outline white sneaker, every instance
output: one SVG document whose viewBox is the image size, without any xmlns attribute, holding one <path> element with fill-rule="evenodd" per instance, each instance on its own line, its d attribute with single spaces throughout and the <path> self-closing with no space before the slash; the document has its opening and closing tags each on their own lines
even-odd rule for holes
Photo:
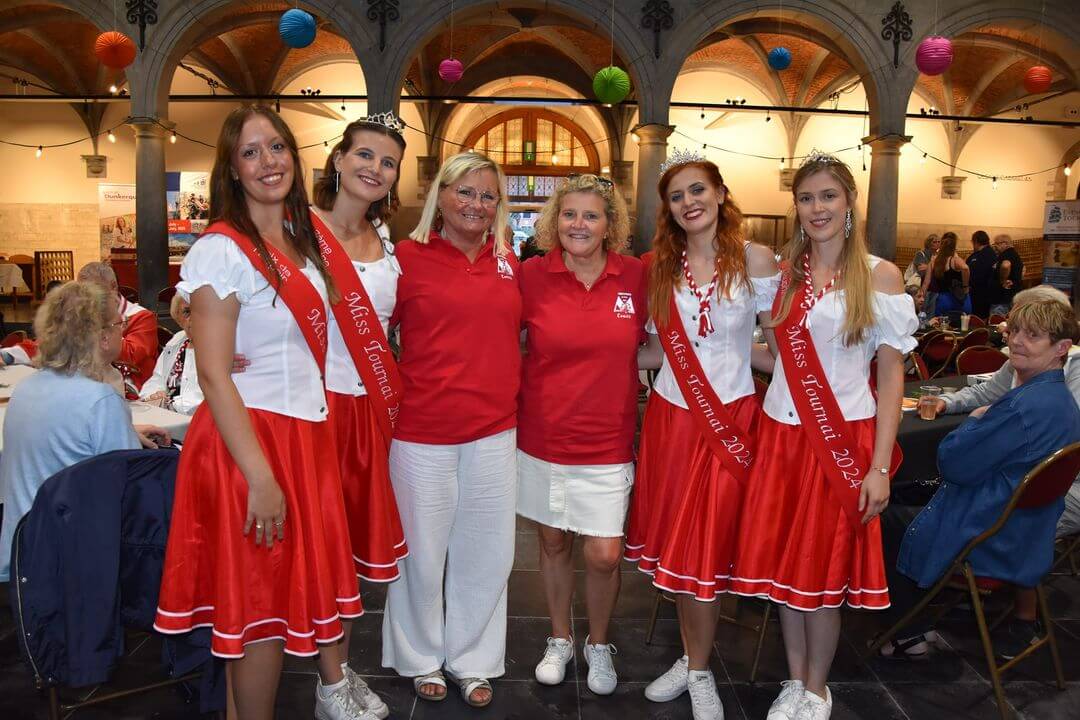
<svg viewBox="0 0 1080 720">
<path fill-rule="evenodd" d="M 781 682 L 782 688 L 780 693 L 769 708 L 766 720 L 793 720 L 805 693 L 803 682 L 799 680 L 789 680 Z"/>
<path fill-rule="evenodd" d="M 349 683 L 346 681 L 338 688 L 324 697 L 327 692 L 320 679 L 317 685 L 316 692 L 315 720 L 380 720 L 375 714 L 365 711 L 356 701 L 351 693 Z"/>
<path fill-rule="evenodd" d="M 617 677 L 611 657 L 618 652 L 613 644 L 590 644 L 587 635 L 584 647 L 584 656 L 589 669 L 587 679 L 587 685 L 592 692 L 598 695 L 609 695 L 614 692 L 617 684 Z"/>
<path fill-rule="evenodd" d="M 373 691 L 361 677 L 346 664 L 342 666 L 345 677 L 348 681 L 349 690 L 353 698 L 362 709 L 382 720 L 389 716 L 389 708 L 379 695 Z"/>
<path fill-rule="evenodd" d="M 702 671 L 688 671 L 687 687 L 691 697 L 693 720 L 724 720 L 724 712 L 722 704 L 719 698 L 714 678 L 712 672 L 708 670 Z"/>
<path fill-rule="evenodd" d="M 549 637 L 547 641 L 547 647 L 541 660 L 535 669 L 535 678 L 539 683 L 547 685 L 557 685 L 564 681 L 566 665 L 574 658 L 574 645 L 572 640 Z"/>
<path fill-rule="evenodd" d="M 675 699 L 687 691 L 688 663 L 688 658 L 685 654 L 675 662 L 670 669 L 649 684 L 645 689 L 644 693 L 647 699 L 654 702 L 668 702 Z"/>
<path fill-rule="evenodd" d="M 793 720 L 829 720 L 833 703 L 830 690 L 826 686 L 826 698 L 824 699 L 809 691 L 804 691 L 802 700 L 797 712 Z"/>
</svg>

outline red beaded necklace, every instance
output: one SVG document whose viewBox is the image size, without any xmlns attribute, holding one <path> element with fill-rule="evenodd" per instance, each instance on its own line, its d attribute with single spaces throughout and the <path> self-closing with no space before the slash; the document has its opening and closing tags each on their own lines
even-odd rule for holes
<svg viewBox="0 0 1080 720">
<path fill-rule="evenodd" d="M 700 337 L 705 337 L 714 331 L 710 315 L 711 301 L 718 279 L 718 269 L 714 268 L 714 272 L 710 283 L 703 294 L 698 288 L 693 278 L 689 265 L 686 250 L 682 254 L 682 263 L 684 275 L 689 288 L 697 298 L 699 303 L 699 322 L 698 333 Z"/>
<path fill-rule="evenodd" d="M 816 294 L 813 288 L 813 281 L 811 268 L 809 260 L 809 252 L 803 256 L 804 286 L 804 295 L 800 305 L 806 311 L 803 317 L 802 323 L 804 327 L 807 326 L 809 314 L 812 308 L 834 285 L 839 276 L 839 270 Z"/>
</svg>

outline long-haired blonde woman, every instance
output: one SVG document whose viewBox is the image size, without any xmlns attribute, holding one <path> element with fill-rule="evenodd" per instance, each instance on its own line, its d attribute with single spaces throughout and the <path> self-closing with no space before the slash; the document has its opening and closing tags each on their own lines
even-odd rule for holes
<svg viewBox="0 0 1080 720">
<path fill-rule="evenodd" d="M 695 154 L 677 154 L 663 166 L 658 188 L 661 200 L 649 278 L 650 347 L 662 346 L 664 359 L 645 412 L 634 496 L 631 506 L 626 555 L 662 589 L 675 593 L 684 654 L 644 691 L 653 702 L 670 701 L 689 690 L 696 720 L 718 720 L 724 714 L 708 664 L 720 610 L 715 596 L 726 591 L 734 549 L 738 513 L 747 478 L 760 406 L 755 396 L 750 363 L 753 331 L 759 314 L 765 320 L 780 276 L 771 250 L 746 241 L 742 229 L 742 214 L 716 165 Z"/>
<path fill-rule="evenodd" d="M 390 473 L 410 554 L 401 561 L 402 577 L 389 588 L 383 628 L 383 665 L 412 678 L 419 698 L 436 701 L 446 698 L 446 669 L 469 705 L 486 706 L 493 699 L 489 679 L 505 673 L 506 590 L 514 554 L 516 487 L 516 415 L 521 363 L 519 345 L 521 310 L 517 263 L 507 239 L 508 213 L 501 167 L 484 155 L 469 152 L 452 156 L 443 163 L 428 194 L 418 227 L 395 248 L 402 270 L 392 322 L 400 331 L 403 396 L 390 454 Z"/>
<path fill-rule="evenodd" d="M 784 250 L 785 271 L 774 308 L 774 327 L 779 353 L 766 399 L 753 472 L 743 508 L 732 585 L 734 592 L 766 598 L 781 604 L 780 614 L 790 677 L 770 709 L 768 720 L 826 720 L 833 703 L 826 682 L 840 633 L 840 605 L 881 610 L 889 605 L 878 516 L 888 502 L 891 461 L 899 420 L 903 381 L 902 357 L 916 345 L 912 335 L 918 324 L 911 297 L 904 292 L 901 273 L 894 265 L 870 255 L 855 222 L 856 187 L 849 167 L 831 155 L 814 154 L 798 169 L 792 186 L 797 219 L 795 237 Z M 877 356 L 877 403 L 869 387 L 869 367 Z"/>
</svg>

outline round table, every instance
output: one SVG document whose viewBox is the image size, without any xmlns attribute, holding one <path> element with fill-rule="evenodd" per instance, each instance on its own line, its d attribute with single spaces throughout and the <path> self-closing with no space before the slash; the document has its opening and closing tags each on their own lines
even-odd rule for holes
<svg viewBox="0 0 1080 720">
<path fill-rule="evenodd" d="M 938 474 L 936 461 L 938 445 L 947 434 L 962 424 L 968 417 L 968 413 L 942 414 L 932 421 L 923 420 L 919 417 L 918 410 L 903 413 L 897 439 L 904 455 L 903 461 L 893 480 L 894 485 L 920 482 L 935 478 Z M 905 383 L 904 397 L 914 397 L 918 395 L 920 387 L 930 385 L 940 387 L 944 390 L 966 388 L 968 384 L 967 376 L 953 376 L 930 380 Z"/>
</svg>

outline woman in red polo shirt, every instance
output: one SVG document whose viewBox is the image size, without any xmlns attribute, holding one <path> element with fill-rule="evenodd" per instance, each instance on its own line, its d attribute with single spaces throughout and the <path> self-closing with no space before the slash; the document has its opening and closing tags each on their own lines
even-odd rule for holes
<svg viewBox="0 0 1080 720">
<path fill-rule="evenodd" d="M 735 533 L 741 499 L 747 481 L 759 409 L 751 373 L 751 349 L 756 317 L 766 321 L 780 276 L 771 250 L 743 239 L 742 216 L 716 165 L 695 154 L 677 153 L 663 165 L 658 188 L 661 201 L 649 279 L 650 347 L 662 346 L 664 357 L 643 420 L 639 462 L 627 536 L 627 557 L 652 576 L 655 586 L 675 594 L 685 655 L 644 691 L 648 700 L 667 702 L 689 690 L 696 720 L 717 720 L 724 715 L 708 663 L 719 613 L 716 595 L 726 591 L 735 549 Z"/>
<path fill-rule="evenodd" d="M 392 323 L 400 328 L 403 398 L 390 452 L 390 473 L 410 554 L 401 563 L 403 576 L 389 587 L 383 627 L 383 665 L 413 678 L 417 695 L 424 700 L 443 700 L 446 692 L 445 668 L 471 706 L 489 705 L 493 694 L 488 679 L 503 675 L 506 633 L 506 588 L 513 562 L 516 495 L 516 415 L 521 363 L 519 346 L 521 310 L 517 263 L 507 241 L 508 214 L 502 170 L 491 159 L 470 151 L 446 159 L 429 192 L 417 229 L 395 248 L 402 269 Z"/>
<path fill-rule="evenodd" d="M 623 529 L 633 478 L 633 443 L 637 417 L 637 348 L 644 342 L 645 298 L 644 265 L 636 258 L 619 254 L 627 246 L 629 223 L 624 201 L 608 179 L 589 174 L 570 177 L 545 204 L 536 223 L 537 245 L 548 254 L 528 260 L 521 268 L 523 323 L 527 333 L 518 419 L 518 513 L 539 523 L 540 563 L 553 631 L 534 676 L 548 686 L 560 683 L 575 652 L 569 618 L 575 574 L 571 554 L 575 534 L 583 535 L 589 631 L 585 644 L 589 688 L 596 694 L 612 694 L 617 683 L 607 631 L 618 593 Z"/>
</svg>

